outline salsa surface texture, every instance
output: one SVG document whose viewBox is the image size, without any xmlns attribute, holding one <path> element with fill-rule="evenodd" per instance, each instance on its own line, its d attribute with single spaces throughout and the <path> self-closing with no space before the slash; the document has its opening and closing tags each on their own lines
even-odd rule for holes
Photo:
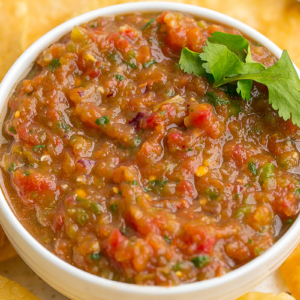
<svg viewBox="0 0 300 300">
<path fill-rule="evenodd" d="M 112 17 L 103 17 L 80 26 L 75 26 L 72 32 L 51 46 L 41 54 L 27 78 L 22 81 L 9 101 L 9 109 L 3 127 L 3 135 L 7 141 L 1 145 L 3 174 L 11 206 L 26 229 L 41 243 L 60 258 L 90 273 L 113 280 L 144 285 L 169 286 L 198 281 L 220 276 L 250 261 L 268 250 L 292 223 L 299 211 L 300 185 L 298 173 L 299 153 L 297 147 L 300 131 L 290 120 L 284 121 L 268 104 L 268 92 L 265 86 L 257 84 L 253 86 L 250 101 L 243 101 L 231 84 L 214 89 L 207 79 L 185 73 L 177 66 L 183 46 L 200 53 L 211 33 L 218 31 L 234 34 L 241 34 L 236 30 L 176 12 L 164 12 L 160 14 L 134 14 Z M 252 58 L 267 67 L 272 66 L 277 60 L 263 47 L 250 40 Z"/>
</svg>

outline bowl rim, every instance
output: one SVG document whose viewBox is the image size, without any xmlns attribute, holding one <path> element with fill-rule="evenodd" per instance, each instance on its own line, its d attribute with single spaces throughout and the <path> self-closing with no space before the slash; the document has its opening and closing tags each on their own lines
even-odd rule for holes
<svg viewBox="0 0 300 300">
<path fill-rule="evenodd" d="M 1 187 L 0 198 L 0 216 L 6 220 L 14 230 L 30 247 L 35 249 L 43 258 L 58 268 L 63 269 L 70 274 L 78 279 L 104 287 L 118 290 L 124 293 L 132 294 L 163 295 L 182 294 L 187 292 L 200 291 L 216 288 L 221 285 L 227 284 L 231 282 L 238 282 L 241 277 L 249 275 L 263 265 L 270 265 L 279 258 L 277 253 L 286 252 L 286 245 L 292 245 L 289 253 L 293 250 L 300 238 L 300 220 L 299 216 L 294 223 L 287 231 L 271 248 L 261 255 L 244 265 L 220 277 L 202 281 L 171 287 L 149 286 L 139 286 L 139 285 L 116 282 L 93 275 L 71 265 L 62 260 L 53 254 L 38 242 L 23 226 L 14 214 L 6 200 Z M 134 2 L 110 6 L 91 11 L 71 19 L 65 22 L 48 32 L 34 43 L 21 55 L 10 69 L 2 81 L 0 87 L 0 106 L 3 117 L 9 97 L 13 92 L 17 83 L 23 78 L 25 73 L 31 69 L 33 63 L 39 54 L 50 45 L 72 29 L 73 26 L 82 24 L 101 16 L 124 14 L 132 12 L 161 12 L 165 10 L 185 12 L 195 16 L 210 20 L 233 27 L 239 30 L 248 37 L 258 42 L 268 49 L 278 58 L 282 52 L 274 43 L 257 31 L 249 26 L 233 18 L 218 12 L 205 8 L 192 5 L 173 2 L 165 2 L 148 1 L 144 2 Z M 294 65 L 299 77 L 300 73 L 296 66 Z M 12 239 L 11 235 L 7 232 Z"/>
</svg>

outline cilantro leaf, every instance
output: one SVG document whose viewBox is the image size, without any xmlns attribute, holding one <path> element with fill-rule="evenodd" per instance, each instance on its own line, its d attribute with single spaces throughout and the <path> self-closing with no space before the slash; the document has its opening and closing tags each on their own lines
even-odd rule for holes
<svg viewBox="0 0 300 300">
<path fill-rule="evenodd" d="M 122 81 L 123 81 L 125 77 L 122 75 L 117 74 L 115 75 L 114 75 L 117 80 Z"/>
<path fill-rule="evenodd" d="M 195 257 L 191 260 L 195 266 L 195 267 L 200 268 L 202 268 L 209 263 L 210 259 L 210 257 L 206 255 L 201 255 L 196 257 Z"/>
<path fill-rule="evenodd" d="M 46 145 L 42 144 L 38 145 L 36 145 L 32 147 L 33 152 L 36 152 L 40 149 L 46 148 Z"/>
<path fill-rule="evenodd" d="M 233 79 L 235 74 L 241 75 L 258 73 L 266 69 L 264 66 L 258 63 L 243 63 L 234 53 L 229 50 L 226 46 L 217 44 L 213 44 L 207 41 L 207 46 L 203 48 L 204 53 L 200 54 L 200 58 L 205 62 L 202 66 L 204 67 L 207 73 L 211 73 L 213 75 L 215 83 L 214 84 L 215 87 L 228 83 L 228 82 L 237 81 L 238 79 Z"/>
<path fill-rule="evenodd" d="M 195 76 L 199 76 L 208 77 L 209 81 L 213 83 L 213 87 L 219 87 L 231 83 L 237 83 L 236 91 L 244 100 L 249 100 L 251 96 L 251 92 L 253 81 L 266 85 L 269 92 L 269 102 L 272 106 L 284 120 L 291 118 L 293 123 L 300 126 L 300 81 L 297 73 L 289 56 L 286 51 L 283 51 L 281 58 L 271 67 L 267 69 L 261 64 L 253 61 L 251 55 L 249 42 L 241 36 L 215 32 L 206 43 L 208 45 L 203 48 L 203 53 L 199 54 L 186 48 L 183 49 L 181 55 L 179 63 L 181 69 L 189 74 L 194 73 Z"/>
<path fill-rule="evenodd" d="M 108 116 L 105 115 L 100 118 L 96 119 L 95 123 L 97 124 L 95 125 L 104 125 L 108 124 L 110 120 L 109 120 Z"/>
<path fill-rule="evenodd" d="M 142 31 L 149 27 L 155 20 L 155 18 L 153 18 L 145 24 L 141 29 Z"/>
<path fill-rule="evenodd" d="M 253 161 L 249 161 L 248 165 L 248 169 L 250 170 L 252 174 L 256 176 L 257 174 L 257 169 L 256 165 Z"/>
<path fill-rule="evenodd" d="M 126 64 L 133 69 L 137 69 L 137 65 L 135 63 L 124 61 L 126 60 L 122 60 L 122 62 Z"/>
<path fill-rule="evenodd" d="M 9 129 L 9 131 L 13 133 L 14 134 L 16 134 L 16 131 L 14 127 L 12 126 L 10 126 Z"/>
<path fill-rule="evenodd" d="M 251 91 L 253 83 L 253 81 L 251 80 L 241 80 L 237 82 L 237 88 L 236 90 L 238 94 L 240 94 L 242 98 L 248 101 L 250 100 L 251 96 Z"/>
<path fill-rule="evenodd" d="M 59 60 L 60 59 L 56 58 L 54 59 L 50 62 L 49 67 L 50 71 L 53 73 L 57 67 L 61 67 L 59 66 L 61 65 Z"/>
<path fill-rule="evenodd" d="M 210 35 L 212 36 L 208 38 L 209 43 L 210 42 L 216 44 L 220 44 L 225 46 L 233 53 L 243 62 L 251 63 L 255 63 L 254 62 L 251 55 L 250 45 L 248 41 L 243 37 L 239 35 L 227 34 L 228 33 L 219 32 L 215 32 Z"/>
<path fill-rule="evenodd" d="M 180 69 L 189 74 L 194 73 L 195 76 L 201 76 L 206 77 L 206 73 L 205 70 L 202 66 L 203 62 L 200 57 L 199 53 L 194 52 L 190 50 L 187 48 L 183 48 L 181 52 L 179 63 Z"/>
<path fill-rule="evenodd" d="M 233 77 L 231 80 L 245 80 L 250 79 L 263 84 L 267 86 L 269 93 L 269 103 L 272 104 L 273 109 L 278 110 L 279 116 L 286 120 L 290 119 L 292 117 L 292 123 L 300 126 L 300 81 L 298 75 L 288 54 L 286 50 L 284 50 L 280 59 L 271 67 L 257 74 L 251 74 Z"/>
<path fill-rule="evenodd" d="M 148 61 L 143 64 L 143 68 L 145 69 L 151 66 L 152 65 L 157 63 L 155 59 L 152 59 Z"/>
</svg>

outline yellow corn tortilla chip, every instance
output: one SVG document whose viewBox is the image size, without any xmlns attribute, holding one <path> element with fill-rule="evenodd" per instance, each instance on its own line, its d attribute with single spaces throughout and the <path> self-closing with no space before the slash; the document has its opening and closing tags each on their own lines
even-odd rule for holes
<svg viewBox="0 0 300 300">
<path fill-rule="evenodd" d="M 0 263 L 13 257 L 17 256 L 17 252 L 16 252 L 11 244 L 7 238 L 8 237 L 5 237 L 4 242 L 0 249 Z"/>
<path fill-rule="evenodd" d="M 300 299 L 300 243 L 296 248 L 280 268 L 280 272 L 292 294 L 294 295 L 296 299 Z"/>
<path fill-rule="evenodd" d="M 0 276 L 0 300 L 39 300 L 39 298 L 38 298 L 31 293 L 26 289 L 17 283 L 8 279 L 4 277 Z"/>
<path fill-rule="evenodd" d="M 14 62 L 23 51 L 22 47 L 22 43 L 24 31 L 24 28 L 27 16 L 27 8 L 25 0 L 18 0 L 14 1 L 4 0 L 0 0 L 0 39 L 1 43 L 0 50 L 0 83 L 4 76 Z"/>
<path fill-rule="evenodd" d="M 272 293 L 265 294 L 265 293 L 254 292 L 250 292 L 239 298 L 236 300 L 295 300 L 293 297 L 285 293 L 281 293 L 277 295 L 276 295 Z"/>
<path fill-rule="evenodd" d="M 113 0 L 100 0 L 102 1 L 94 0 L 45 0 L 41 1 L 31 0 L 27 0 L 28 9 L 30 16 L 26 25 L 25 32 L 25 36 L 23 46 L 24 50 L 40 37 L 55 27 L 69 19 L 89 11 L 102 7 L 112 5 Z"/>
<path fill-rule="evenodd" d="M 4 261 L 17 255 L 16 251 L 14 249 L 5 235 L 5 234 L 1 226 L 0 227 L 0 262 Z"/>
<path fill-rule="evenodd" d="M 1 226 L 0 227 L 0 249 L 3 245 L 5 240 L 5 234 Z"/>
</svg>

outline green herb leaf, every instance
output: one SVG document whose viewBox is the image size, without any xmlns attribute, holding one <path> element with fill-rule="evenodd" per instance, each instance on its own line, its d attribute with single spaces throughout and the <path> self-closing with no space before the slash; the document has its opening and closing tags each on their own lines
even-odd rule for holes
<svg viewBox="0 0 300 300">
<path fill-rule="evenodd" d="M 291 118 L 293 123 L 300 126 L 300 110 L 298 109 L 300 105 L 300 81 L 296 71 L 287 52 L 284 50 L 280 59 L 271 67 L 267 69 L 261 64 L 254 62 L 251 56 L 249 42 L 241 36 L 216 32 L 206 41 L 207 46 L 203 48 L 204 53 L 199 54 L 191 51 L 185 48 L 181 51 L 180 64 L 181 69 L 190 74 L 193 72 L 196 76 L 205 76 L 205 72 L 208 73 L 208 78 L 214 81 L 213 86 L 218 87 L 230 83 L 237 83 L 237 91 L 245 100 L 249 100 L 251 96 L 250 93 L 253 81 L 266 85 L 269 92 L 269 102 L 272 106 L 284 120 Z"/>
<path fill-rule="evenodd" d="M 53 59 L 50 63 L 49 66 L 50 71 L 53 73 L 58 66 L 59 68 L 61 64 L 60 63 L 58 58 Z"/>
<path fill-rule="evenodd" d="M 157 180 L 151 180 L 153 181 L 149 181 L 149 182 L 151 186 L 162 187 L 166 184 L 167 184 L 168 181 L 166 180 L 161 180 L 163 181 Z"/>
<path fill-rule="evenodd" d="M 113 212 L 115 212 L 117 209 L 118 204 L 114 203 L 115 204 L 110 205 L 110 210 Z"/>
<path fill-rule="evenodd" d="M 212 36 L 208 38 L 209 43 L 210 42 L 216 44 L 220 44 L 225 46 L 232 52 L 243 62 L 253 63 L 254 62 L 251 55 L 251 51 L 249 42 L 243 37 L 239 35 L 227 34 L 228 33 L 219 32 L 215 32 L 210 35 Z"/>
<path fill-rule="evenodd" d="M 253 81 L 251 80 L 241 80 L 237 82 L 237 90 L 236 88 L 237 93 L 241 95 L 241 97 L 247 101 L 249 101 L 251 97 L 251 91 L 253 83 Z"/>
<path fill-rule="evenodd" d="M 252 174 L 256 176 L 257 174 L 257 170 L 256 165 L 253 161 L 249 161 L 248 165 L 248 169 L 250 170 Z"/>
<path fill-rule="evenodd" d="M 90 205 L 91 210 L 95 213 L 98 214 L 102 211 L 102 209 L 101 205 L 95 202 L 91 202 Z"/>
<path fill-rule="evenodd" d="M 215 107 L 219 105 L 225 105 L 229 103 L 229 101 L 225 100 L 220 97 L 219 97 L 213 92 L 208 92 L 204 95 L 208 97 L 208 102 L 212 104 Z"/>
<path fill-rule="evenodd" d="M 292 118 L 292 122 L 300 127 L 300 110 L 296 108 L 300 107 L 300 81 L 297 73 L 286 51 L 284 51 L 280 59 L 271 67 L 266 69 L 261 64 L 255 63 L 242 63 L 237 56 L 222 45 L 212 44 L 207 42 L 208 46 L 203 48 L 204 52 L 200 56 L 203 61 L 208 61 L 202 65 L 207 71 L 213 75 L 215 81 L 214 88 L 227 83 L 238 81 L 238 86 L 237 91 L 246 100 L 250 100 L 250 81 L 255 81 L 267 86 L 269 93 L 269 103 L 272 104 L 273 109 L 278 110 L 278 114 L 285 120 Z M 240 83 L 246 79 L 247 83 Z"/>
<path fill-rule="evenodd" d="M 100 118 L 96 119 L 95 123 L 98 125 L 104 125 L 108 124 L 110 120 L 109 120 L 108 116 L 105 115 Z"/>
<path fill-rule="evenodd" d="M 63 123 L 61 123 L 61 126 L 64 130 L 66 132 L 70 130 L 70 128 L 67 124 Z"/>
<path fill-rule="evenodd" d="M 240 79 L 234 79 L 236 74 L 240 75 L 251 74 L 262 72 L 265 68 L 264 66 L 258 63 L 244 63 L 232 52 L 224 45 L 209 43 L 211 42 L 207 41 L 207 46 L 203 48 L 204 53 L 200 54 L 200 58 L 206 62 L 201 65 L 205 68 L 206 72 L 212 74 L 214 79 L 214 88 L 224 84 L 235 81 L 237 81 Z M 251 79 L 252 78 L 246 78 Z"/>
<path fill-rule="evenodd" d="M 16 167 L 15 163 L 13 162 L 11 162 L 8 169 L 8 172 L 12 172 L 15 171 Z"/>
<path fill-rule="evenodd" d="M 176 263 L 173 267 L 173 270 L 176 271 L 181 271 L 183 266 L 182 262 L 180 262 Z"/>
<path fill-rule="evenodd" d="M 250 79 L 263 84 L 267 86 L 269 93 L 269 103 L 272 104 L 273 109 L 278 110 L 278 114 L 285 120 L 292 118 L 292 123 L 300 126 L 300 112 L 299 108 L 300 104 L 300 81 L 297 73 L 287 52 L 284 50 L 280 59 L 271 67 L 257 74 L 252 74 L 240 76 L 235 77 L 238 80 L 246 80 Z"/>
<path fill-rule="evenodd" d="M 139 146 L 141 143 L 142 142 L 140 138 L 138 137 L 136 137 L 134 142 L 134 146 Z"/>
<path fill-rule="evenodd" d="M 32 151 L 35 152 L 36 152 L 40 149 L 46 148 L 46 145 L 42 144 L 40 145 L 36 145 L 32 147 Z"/>
<path fill-rule="evenodd" d="M 286 224 L 291 225 L 293 223 L 293 219 L 288 219 L 286 222 Z"/>
<path fill-rule="evenodd" d="M 120 81 L 123 81 L 125 77 L 122 75 L 116 74 L 115 77 L 117 79 Z"/>
<path fill-rule="evenodd" d="M 206 255 L 202 255 L 200 256 L 195 257 L 190 261 L 192 261 L 195 266 L 195 267 L 200 268 L 204 267 L 205 266 L 209 263 L 210 259 L 210 257 Z"/>
<path fill-rule="evenodd" d="M 9 129 L 9 131 L 13 133 L 14 134 L 16 134 L 16 131 L 14 127 L 12 126 L 10 126 Z"/>
<path fill-rule="evenodd" d="M 204 68 L 202 67 L 203 61 L 200 57 L 199 53 L 192 51 L 185 47 L 185 48 L 182 49 L 180 58 L 179 63 L 180 69 L 189 74 L 194 73 L 195 76 L 199 76 L 206 77 L 206 73 Z"/>
<path fill-rule="evenodd" d="M 137 180 L 134 179 L 132 184 L 136 186 L 138 185 L 138 184 Z"/>
<path fill-rule="evenodd" d="M 142 31 L 149 27 L 155 20 L 155 18 L 153 18 L 145 24 L 141 29 Z"/>
<path fill-rule="evenodd" d="M 212 200 L 216 200 L 218 198 L 218 194 L 214 192 L 211 188 L 209 188 L 205 190 L 205 195 L 211 199 Z"/>
<path fill-rule="evenodd" d="M 101 253 L 93 253 L 91 254 L 90 255 L 90 259 L 93 260 L 99 260 L 101 257 Z"/>
<path fill-rule="evenodd" d="M 27 170 L 22 173 L 25 174 L 28 178 L 30 176 L 30 172 Z"/>
<path fill-rule="evenodd" d="M 168 245 L 169 243 L 169 246 L 172 242 L 172 240 L 166 235 L 164 235 L 164 238 Z"/>
<path fill-rule="evenodd" d="M 126 60 L 121 61 L 126 64 L 133 69 L 137 69 L 137 65 L 135 63 L 124 61 Z"/>
<path fill-rule="evenodd" d="M 143 64 L 143 68 L 145 69 L 151 66 L 152 65 L 157 63 L 155 59 L 151 59 L 151 60 L 146 62 Z"/>
<path fill-rule="evenodd" d="M 114 53 L 111 53 L 107 55 L 108 59 L 112 60 L 116 62 L 118 57 L 118 55 Z"/>
</svg>

